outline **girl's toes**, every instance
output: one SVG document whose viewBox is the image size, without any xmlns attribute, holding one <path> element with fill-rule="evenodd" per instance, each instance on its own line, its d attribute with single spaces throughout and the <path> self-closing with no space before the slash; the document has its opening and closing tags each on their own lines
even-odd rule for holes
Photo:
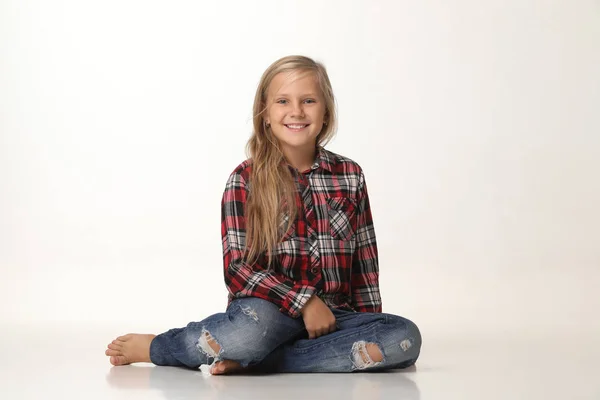
<svg viewBox="0 0 600 400">
<path fill-rule="evenodd" d="M 111 356 L 110 359 L 111 364 L 116 366 L 129 364 L 128 363 L 125 357 L 121 355 L 122 356 Z"/>
<path fill-rule="evenodd" d="M 117 344 L 112 343 L 107 346 L 109 349 L 116 350 L 120 350 L 122 349 L 122 345 L 118 344 Z"/>
<path fill-rule="evenodd" d="M 105 351 L 105 355 L 110 356 L 119 356 L 123 355 L 120 351 L 116 350 L 108 349 Z"/>
<path fill-rule="evenodd" d="M 237 362 L 229 360 L 225 360 L 215 363 L 210 373 L 216 375 L 233 373 L 242 369 L 241 365 Z"/>
</svg>

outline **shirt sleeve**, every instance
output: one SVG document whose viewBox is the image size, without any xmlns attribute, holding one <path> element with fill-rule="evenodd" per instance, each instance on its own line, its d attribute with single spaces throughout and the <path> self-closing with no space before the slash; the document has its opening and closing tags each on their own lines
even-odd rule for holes
<svg viewBox="0 0 600 400">
<path fill-rule="evenodd" d="M 260 256 L 258 262 L 249 265 L 245 260 L 244 253 L 246 241 L 246 232 L 245 207 L 247 196 L 247 185 L 240 173 L 234 172 L 228 180 L 222 200 L 222 237 L 225 283 L 228 291 L 234 297 L 257 297 L 271 302 L 280 307 L 280 311 L 285 313 L 294 318 L 301 316 L 300 312 L 306 303 L 316 291 L 314 287 L 295 282 L 285 275 L 272 270 L 268 270 L 264 254 Z"/>
<path fill-rule="evenodd" d="M 378 253 L 374 228 L 366 184 L 362 169 L 359 180 L 357 204 L 358 202 L 358 220 L 356 238 L 356 249 L 353 257 L 351 285 L 352 291 L 352 302 L 356 311 L 382 313 L 382 305 L 379 287 L 379 278 Z"/>
</svg>

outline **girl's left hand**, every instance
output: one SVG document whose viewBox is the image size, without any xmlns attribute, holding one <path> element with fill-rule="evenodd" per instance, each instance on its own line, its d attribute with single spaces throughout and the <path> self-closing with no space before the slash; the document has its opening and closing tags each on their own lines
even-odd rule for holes
<svg viewBox="0 0 600 400">
<path fill-rule="evenodd" d="M 301 310 L 306 330 L 308 331 L 310 340 L 332 332 L 336 331 L 336 319 L 335 317 L 329 308 L 317 295 L 313 295 Z"/>
</svg>

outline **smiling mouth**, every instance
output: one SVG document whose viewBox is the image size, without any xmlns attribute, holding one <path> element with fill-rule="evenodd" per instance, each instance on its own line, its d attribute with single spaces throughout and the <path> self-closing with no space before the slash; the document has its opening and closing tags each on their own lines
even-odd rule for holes
<svg viewBox="0 0 600 400">
<path fill-rule="evenodd" d="M 309 126 L 309 124 L 285 124 L 286 127 L 291 130 L 297 132 L 302 130 Z"/>
</svg>

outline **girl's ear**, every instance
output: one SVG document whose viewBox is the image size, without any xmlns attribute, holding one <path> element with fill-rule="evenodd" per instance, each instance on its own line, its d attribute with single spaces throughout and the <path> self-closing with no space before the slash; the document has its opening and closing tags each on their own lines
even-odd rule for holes
<svg viewBox="0 0 600 400">
<path fill-rule="evenodd" d="M 266 102 L 266 101 L 262 103 L 262 107 L 260 108 L 264 111 L 262 111 L 263 119 L 263 123 L 267 125 L 267 126 L 271 124 L 270 123 L 268 116 L 267 118 L 268 112 Z"/>
</svg>

